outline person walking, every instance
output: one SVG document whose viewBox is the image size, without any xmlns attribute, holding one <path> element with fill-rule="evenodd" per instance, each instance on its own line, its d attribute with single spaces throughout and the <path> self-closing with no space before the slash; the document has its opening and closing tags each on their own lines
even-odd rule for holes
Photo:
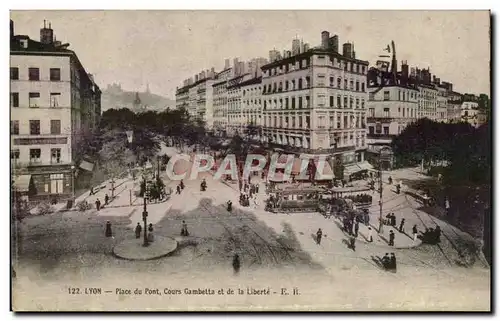
<svg viewBox="0 0 500 321">
<path fill-rule="evenodd" d="M 255 190 L 258 195 L 259 192 L 259 186 L 258 182 L 255 186 Z"/>
<path fill-rule="evenodd" d="M 450 213 L 450 203 L 447 197 L 445 199 L 445 206 L 446 214 L 449 215 Z"/>
<path fill-rule="evenodd" d="M 395 235 L 393 230 L 391 230 L 389 236 L 389 244 L 387 245 L 391 246 L 394 246 Z"/>
<path fill-rule="evenodd" d="M 104 197 L 105 205 L 108 205 L 109 199 L 109 198 L 108 194 L 105 194 L 105 199 Z"/>
<path fill-rule="evenodd" d="M 413 237 L 413 241 L 416 242 L 417 240 L 417 236 L 418 232 L 417 225 L 415 224 L 412 229 Z"/>
<path fill-rule="evenodd" d="M 153 226 L 151 222 L 148 227 L 148 232 L 147 239 L 148 237 L 148 242 L 151 243 L 154 241 L 153 228 Z"/>
<path fill-rule="evenodd" d="M 138 222 L 135 229 L 135 233 L 136 239 L 139 239 L 141 236 L 142 228 L 139 222 Z"/>
<path fill-rule="evenodd" d="M 234 254 L 233 259 L 232 265 L 233 267 L 234 274 L 237 275 L 239 273 L 241 265 L 240 259 L 238 254 Z"/>
<path fill-rule="evenodd" d="M 401 223 L 400 221 L 399 231 L 400 233 L 404 233 L 404 228 L 405 218 L 402 218 Z"/>
<path fill-rule="evenodd" d="M 105 235 L 107 237 L 112 237 L 112 229 L 110 221 L 109 220 L 106 222 Z"/>
<path fill-rule="evenodd" d="M 373 242 L 372 229 L 371 227 L 368 227 L 368 242 Z"/>
<path fill-rule="evenodd" d="M 97 211 L 100 211 L 101 203 L 99 199 L 98 198 L 95 202 L 96 207 Z"/>
<path fill-rule="evenodd" d="M 189 235 L 186 222 L 184 220 L 182 221 L 181 236 L 189 236 Z"/>
<path fill-rule="evenodd" d="M 385 253 L 384 257 L 381 260 L 382 265 L 386 271 L 387 270 L 390 269 L 390 258 L 388 253 Z"/>
<path fill-rule="evenodd" d="M 178 184 L 176 190 L 177 188 L 177 194 L 180 194 L 181 192 L 181 188 Z"/>
<path fill-rule="evenodd" d="M 90 188 L 89 196 L 94 195 L 94 190 L 92 185 Z"/>
<path fill-rule="evenodd" d="M 181 178 L 180 185 L 179 183 L 181 190 L 183 190 L 185 186 L 182 179 Z"/>
<path fill-rule="evenodd" d="M 396 217 L 394 213 L 391 213 L 391 226 L 395 227 L 396 225 Z"/>
<path fill-rule="evenodd" d="M 322 232 L 321 228 L 319 228 L 316 234 L 316 241 L 318 245 L 320 245 L 322 237 Z"/>
</svg>

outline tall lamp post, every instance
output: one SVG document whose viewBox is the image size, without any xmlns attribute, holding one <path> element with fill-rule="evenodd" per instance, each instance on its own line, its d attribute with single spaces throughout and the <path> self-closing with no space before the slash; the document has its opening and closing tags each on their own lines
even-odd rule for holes
<svg viewBox="0 0 500 321">
<path fill-rule="evenodd" d="M 72 184 L 71 182 L 72 188 L 72 207 L 74 206 L 75 198 L 75 167 L 73 164 L 71 167 L 71 172 Z"/>
<path fill-rule="evenodd" d="M 383 189 L 382 170 L 382 161 L 387 161 L 391 154 L 391 151 L 389 147 L 382 147 L 379 153 L 379 166 L 378 170 L 379 178 L 379 199 L 380 197 L 379 204 L 379 234 L 383 233 Z"/>
<path fill-rule="evenodd" d="M 144 235 L 143 246 L 145 247 L 149 246 L 148 238 L 147 221 L 148 214 L 147 209 L 147 188 L 146 169 L 146 165 L 143 172 L 143 182 L 144 186 L 143 197 L 143 211 L 142 215 L 144 224 Z M 131 144 L 133 141 L 133 131 L 129 130 L 131 131 L 126 131 L 128 143 Z"/>
</svg>

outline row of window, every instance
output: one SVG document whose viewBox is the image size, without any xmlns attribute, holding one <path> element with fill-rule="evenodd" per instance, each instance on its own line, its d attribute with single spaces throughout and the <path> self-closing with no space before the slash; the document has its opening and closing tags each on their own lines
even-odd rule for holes
<svg viewBox="0 0 500 321">
<path fill-rule="evenodd" d="M 290 80 L 286 80 L 278 82 L 274 82 L 271 84 L 265 85 L 264 84 L 262 94 L 270 93 L 275 93 L 279 92 L 306 89 L 311 87 L 310 81 L 310 77 L 306 76 L 303 81 L 303 78 L 294 79 Z M 355 81 L 351 79 L 344 79 L 342 88 L 342 78 L 338 77 L 335 82 L 335 77 L 331 76 L 329 80 L 329 87 L 340 89 L 349 90 L 359 92 L 365 92 L 365 82 Z M 326 74 L 318 74 L 317 82 L 316 87 L 326 87 L 326 81 L 325 83 Z"/>
<path fill-rule="evenodd" d="M 40 164 L 41 162 L 41 155 L 42 153 L 40 148 L 35 148 L 33 149 L 29 149 L 30 160 L 30 164 Z M 50 149 L 51 157 L 51 164 L 57 164 L 62 163 L 61 153 L 61 149 L 59 148 L 52 148 Z M 11 160 L 15 161 L 16 163 L 20 158 L 20 150 L 18 149 L 13 149 L 15 150 L 11 150 Z"/>
<path fill-rule="evenodd" d="M 29 92 L 28 95 L 29 100 L 28 101 L 28 106 L 31 108 L 37 108 L 43 106 L 40 96 L 40 92 Z M 59 104 L 61 93 L 50 93 L 49 98 L 49 102 L 48 102 L 50 107 L 59 107 Z M 11 93 L 10 94 L 10 106 L 13 107 L 18 107 L 20 106 L 19 101 L 19 93 L 17 92 L 13 92 Z"/>
<path fill-rule="evenodd" d="M 296 116 L 284 116 L 279 117 L 275 116 L 269 116 L 264 118 L 264 127 L 294 128 L 310 128 L 310 116 L 306 116 L 306 120 L 305 127 L 303 127 L 302 116 L 294 117 Z M 330 116 L 330 128 L 340 129 L 359 128 L 367 128 L 363 117 L 358 117 L 346 115 L 343 116 L 343 123 L 342 120 L 342 116 L 337 114 L 338 117 Z M 320 129 L 328 128 L 326 121 L 326 116 L 319 116 L 317 120 L 318 123 L 317 126 Z"/>
<path fill-rule="evenodd" d="M 398 107 L 398 116 L 403 117 L 417 118 L 417 114 L 416 110 L 409 108 L 404 108 Z M 383 117 L 387 118 L 391 117 L 390 110 L 390 108 L 384 108 L 383 111 Z M 375 117 L 375 108 L 369 108 L 368 113 L 368 117 Z"/>
<path fill-rule="evenodd" d="M 39 81 L 40 79 L 40 68 L 31 67 L 29 68 L 28 69 L 28 80 L 33 81 Z M 50 81 L 60 81 L 61 79 L 61 72 L 60 68 L 50 68 L 49 71 L 49 77 Z M 17 67 L 10 67 L 10 79 L 13 80 L 19 80 L 19 68 Z"/>
<path fill-rule="evenodd" d="M 264 104 L 263 109 L 266 110 L 269 106 L 269 109 L 289 109 L 291 104 L 291 109 L 296 109 L 296 98 L 297 98 L 297 103 L 298 109 L 305 108 L 310 108 L 310 97 L 306 96 L 302 97 L 300 96 L 298 97 L 291 97 L 289 101 L 289 97 L 282 98 L 271 100 L 264 100 Z M 344 96 L 338 95 L 336 101 L 333 95 L 329 97 L 329 107 L 336 108 L 365 109 L 365 100 L 363 99 L 356 98 Z M 316 98 L 318 98 L 317 105 L 319 107 L 326 107 L 326 96 L 321 94 Z M 303 102 L 303 98 L 305 98 L 304 104 Z"/>
<path fill-rule="evenodd" d="M 32 135 L 39 135 L 41 134 L 40 125 L 40 120 L 29 120 L 29 134 Z M 50 120 L 50 134 L 54 135 L 58 135 L 61 134 L 61 120 Z M 10 129 L 11 135 L 18 135 L 20 134 L 19 127 L 19 120 L 11 120 L 10 123 L 11 131 Z"/>
</svg>

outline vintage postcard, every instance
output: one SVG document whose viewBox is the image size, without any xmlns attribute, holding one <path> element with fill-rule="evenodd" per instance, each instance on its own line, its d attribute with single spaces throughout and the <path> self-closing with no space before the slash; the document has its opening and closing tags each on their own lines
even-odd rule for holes
<svg viewBox="0 0 500 321">
<path fill-rule="evenodd" d="M 10 11 L 11 286 L 13 311 L 491 311 L 491 188 L 490 11 L 340 11 L 318 10 L 314 11 Z"/>
</svg>

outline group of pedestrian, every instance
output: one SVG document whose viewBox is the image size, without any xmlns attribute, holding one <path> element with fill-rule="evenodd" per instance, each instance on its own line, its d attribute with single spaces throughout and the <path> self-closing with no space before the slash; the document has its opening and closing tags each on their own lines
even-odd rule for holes
<svg viewBox="0 0 500 321">
<path fill-rule="evenodd" d="M 397 268 L 397 264 L 395 255 L 393 252 L 389 257 L 389 253 L 385 253 L 384 257 L 381 260 L 382 265 L 386 271 L 389 271 L 396 272 Z"/>
<path fill-rule="evenodd" d="M 176 188 L 177 194 L 181 194 L 181 192 L 184 188 L 185 186 L 183 182 L 183 180 L 181 180 L 179 184 L 178 184 Z"/>
<path fill-rule="evenodd" d="M 357 237 L 359 232 L 359 220 L 358 220 L 353 217 L 351 217 L 345 216 L 343 220 L 343 225 L 344 231 L 350 235 L 351 236 Z"/>
<path fill-rule="evenodd" d="M 135 235 L 136 239 L 137 239 L 141 238 L 142 228 L 141 224 L 138 222 L 135 229 Z M 151 222 L 148 226 L 148 239 L 151 243 L 153 240 L 153 234 L 152 236 L 153 230 L 153 226 Z"/>
</svg>

